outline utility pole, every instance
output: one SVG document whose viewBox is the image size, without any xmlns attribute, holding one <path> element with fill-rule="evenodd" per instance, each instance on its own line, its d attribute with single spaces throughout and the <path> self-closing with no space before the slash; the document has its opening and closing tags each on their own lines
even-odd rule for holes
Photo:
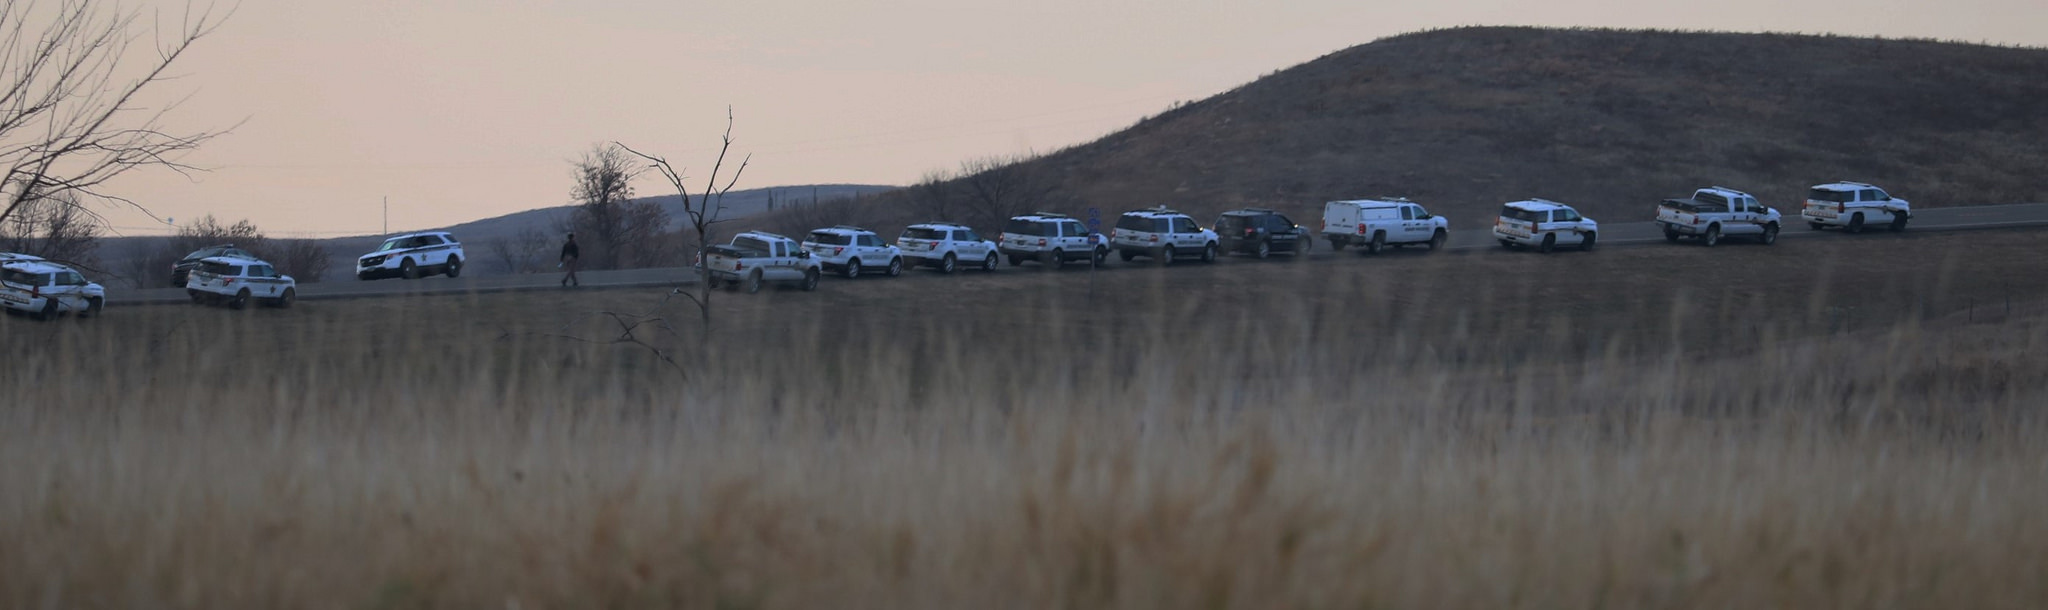
<svg viewBox="0 0 2048 610">
<path fill-rule="evenodd" d="M 383 196 L 383 218 L 382 235 L 388 235 L 388 196 Z"/>
</svg>

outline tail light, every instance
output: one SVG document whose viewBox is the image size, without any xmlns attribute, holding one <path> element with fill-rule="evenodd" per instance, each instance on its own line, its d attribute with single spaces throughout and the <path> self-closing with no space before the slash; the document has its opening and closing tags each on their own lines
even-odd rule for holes
<svg viewBox="0 0 2048 610">
<path fill-rule="evenodd" d="M 737 259 L 734 263 L 734 271 L 738 271 L 743 270 L 744 265 L 743 261 L 737 261 Z"/>
<path fill-rule="evenodd" d="M 1359 223 L 1357 229 L 1357 233 L 1360 235 L 1365 235 L 1367 231 L 1367 227 L 1366 223 Z"/>
<path fill-rule="evenodd" d="M 1244 233 L 1248 236 L 1253 235 L 1255 231 L 1252 227 L 1246 227 Z"/>
<path fill-rule="evenodd" d="M 845 249 L 845 247 L 834 247 L 834 255 L 842 254 Z"/>
<path fill-rule="evenodd" d="M 1042 238 L 1038 240 L 1038 246 L 1045 246 L 1049 243 L 1046 239 Z"/>
<path fill-rule="evenodd" d="M 1150 236 L 1150 241 L 1155 243 L 1159 241 L 1159 237 L 1157 234 L 1153 234 L 1155 235 Z"/>
<path fill-rule="evenodd" d="M 1846 206 L 1844 202 L 1837 201 L 1837 212 L 1842 213 L 1846 211 Z"/>
</svg>

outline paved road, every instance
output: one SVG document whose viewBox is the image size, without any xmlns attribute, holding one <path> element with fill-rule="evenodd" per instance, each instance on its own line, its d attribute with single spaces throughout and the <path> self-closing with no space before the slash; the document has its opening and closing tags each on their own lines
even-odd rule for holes
<svg viewBox="0 0 2048 610">
<path fill-rule="evenodd" d="M 336 281 L 299 285 L 298 298 L 313 300 L 412 295 L 559 289 L 559 273 L 522 275 L 475 276 L 452 279 L 437 276 L 418 280 Z M 2048 203 L 1940 208 L 1918 210 L 1907 231 L 1942 231 L 2031 226 L 2048 226 Z M 687 267 L 613 271 L 588 271 L 578 274 L 584 286 L 614 288 L 667 286 L 694 283 L 694 274 Z M 1601 246 L 1663 242 L 1661 230 L 1651 221 L 1601 223 Z M 128 305 L 178 303 L 189 301 L 181 288 L 137 289 L 108 288 L 109 303 Z M 1490 223 L 1476 228 L 1453 229 L 1447 249 L 1460 250 L 1498 247 L 1491 236 Z M 1780 239 L 1841 236 L 1840 230 L 1809 231 L 1794 215 Z M 1318 244 L 1317 255 L 1329 255 L 1328 247 Z M 1471 227 L 1475 224 L 1454 222 L 1453 226 Z"/>
</svg>

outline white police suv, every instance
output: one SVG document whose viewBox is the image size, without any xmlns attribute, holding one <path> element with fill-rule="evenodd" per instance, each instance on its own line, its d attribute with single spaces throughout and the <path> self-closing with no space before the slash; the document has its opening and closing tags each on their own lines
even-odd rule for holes
<svg viewBox="0 0 2048 610">
<path fill-rule="evenodd" d="M 1579 214 L 1573 207 L 1541 198 L 1507 203 L 1502 207 L 1493 229 L 1493 234 L 1503 247 L 1535 247 L 1538 251 L 1548 253 L 1560 245 L 1576 245 L 1582 250 L 1591 250 L 1597 241 L 1598 223 Z"/>
<path fill-rule="evenodd" d="M 202 260 L 189 274 L 186 291 L 195 304 L 224 303 L 234 309 L 243 309 L 252 301 L 271 305 L 281 308 L 290 308 L 296 299 L 296 283 L 294 278 L 278 273 L 271 264 L 261 260 L 238 257 L 211 257 Z"/>
<path fill-rule="evenodd" d="M 1130 211 L 1122 214 L 1111 234 L 1110 241 L 1122 260 L 1130 261 L 1137 256 L 1146 256 L 1163 264 L 1170 264 L 1177 258 L 1195 257 L 1204 262 L 1212 262 L 1216 259 L 1219 239 L 1215 232 L 1202 226 L 1191 217 L 1163 206 L 1151 209 Z"/>
<path fill-rule="evenodd" d="M 98 315 L 102 311 L 105 297 L 103 286 L 88 281 L 76 271 L 62 265 L 31 257 L 23 257 L 0 263 L 0 307 L 10 312 L 28 313 L 44 319 L 54 318 L 64 312 L 78 312 L 84 316 Z"/>
<path fill-rule="evenodd" d="M 866 269 L 880 270 L 890 277 L 901 275 L 904 262 L 897 246 L 886 244 L 875 232 L 859 227 L 841 225 L 812 231 L 802 243 L 802 247 L 828 271 L 837 271 L 847 278 L 856 278 Z"/>
<path fill-rule="evenodd" d="M 1010 217 L 998 242 L 998 250 L 1012 267 L 1020 265 L 1025 261 L 1037 261 L 1056 270 L 1069 261 L 1086 261 L 1092 265 L 1101 265 L 1107 258 L 1108 248 L 1101 235 L 1090 231 L 1079 221 L 1067 215 L 1045 212 L 1034 213 Z"/>
<path fill-rule="evenodd" d="M 386 240 L 374 251 L 360 257 L 356 274 L 360 281 L 391 277 L 414 279 L 438 273 L 451 278 L 459 277 L 466 259 L 463 247 L 450 233 L 435 231 L 396 236 Z"/>
<path fill-rule="evenodd" d="M 952 273 L 960 264 L 965 263 L 985 271 L 995 271 L 998 259 L 996 243 L 981 238 L 972 228 L 953 223 L 935 222 L 912 225 L 905 229 L 896 244 L 901 253 L 914 266 L 931 266 L 944 273 Z"/>
</svg>

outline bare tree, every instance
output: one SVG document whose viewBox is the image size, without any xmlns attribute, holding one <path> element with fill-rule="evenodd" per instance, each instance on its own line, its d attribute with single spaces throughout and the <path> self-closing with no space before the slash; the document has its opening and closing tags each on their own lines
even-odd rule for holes
<svg viewBox="0 0 2048 610">
<path fill-rule="evenodd" d="M 130 281 L 138 287 L 149 287 L 169 277 L 171 266 L 191 252 L 214 245 L 232 245 L 259 255 L 265 250 L 267 239 L 257 227 L 245 219 L 230 225 L 223 225 L 210 214 L 193 222 L 179 227 L 177 233 L 162 241 L 142 255 L 132 258 L 124 268 Z"/>
<path fill-rule="evenodd" d="M 273 264 L 280 272 L 292 276 L 298 283 L 315 283 L 321 281 L 329 269 L 333 258 L 331 252 L 316 240 L 308 239 L 285 239 L 270 241 L 263 246 L 263 251 L 257 254 Z"/>
<path fill-rule="evenodd" d="M 540 230 L 528 227 L 513 235 L 485 240 L 486 249 L 498 267 L 508 274 L 535 273 L 541 272 L 550 241 L 548 236 Z"/>
<path fill-rule="evenodd" d="M 712 230 L 724 209 L 723 198 L 736 184 L 751 160 L 751 155 L 743 158 L 722 187 L 719 187 L 720 174 L 734 141 L 732 135 L 734 121 L 732 111 L 728 107 L 728 125 L 721 138 L 721 146 L 702 190 L 694 196 L 687 185 L 684 173 L 662 157 L 640 152 L 620 143 L 615 143 L 619 148 L 648 161 L 648 169 L 654 169 L 679 195 L 685 215 L 686 229 L 695 236 L 694 260 L 700 260 L 708 248 L 715 240 Z M 708 268 L 699 267 L 699 292 L 692 296 L 678 288 L 670 294 L 681 294 L 691 299 L 699 310 L 701 327 L 707 337 L 711 328 L 712 312 L 710 305 L 712 291 Z"/>
<path fill-rule="evenodd" d="M 936 220 L 954 221 L 959 213 L 958 205 L 955 201 L 957 194 L 954 174 L 943 170 L 933 170 L 926 173 L 914 184 L 906 190 L 914 208 Z"/>
<path fill-rule="evenodd" d="M 98 213 L 79 205 L 77 195 L 102 198 L 148 212 L 142 205 L 101 190 L 113 178 L 140 167 L 162 167 L 183 173 L 197 169 L 179 161 L 183 155 L 223 132 L 171 133 L 161 121 L 177 104 L 146 106 L 137 98 L 154 85 L 174 77 L 167 70 L 196 43 L 213 32 L 229 15 L 188 6 L 180 21 L 139 27 L 140 10 L 91 0 L 44 3 L 20 0 L 0 0 L 0 167 L 6 174 L 0 177 L 0 221 L 5 221 L 38 200 L 57 200 L 98 219 Z M 151 36 L 147 49 L 140 49 L 144 36 Z"/>
<path fill-rule="evenodd" d="M 633 160 L 617 144 L 601 144 L 595 146 L 575 163 L 576 182 L 572 189 L 572 196 L 576 203 L 560 230 L 578 234 L 583 253 L 581 257 L 589 267 L 599 269 L 648 266 L 660 258 L 659 238 L 669 224 L 668 216 L 658 203 L 651 201 L 635 201 L 631 182 L 646 169 Z"/>
<path fill-rule="evenodd" d="M 60 194 L 54 197 L 34 198 L 23 202 L 12 216 L 0 222 L 0 250 L 34 255 L 53 260 L 85 266 L 95 265 L 94 256 L 102 230 L 101 225 L 76 202 L 76 192 Z"/>
<path fill-rule="evenodd" d="M 963 162 L 959 172 L 960 189 L 974 221 L 986 226 L 1001 226 L 1008 218 L 1052 203 L 1060 186 L 1036 164 L 1030 162 L 1034 157 L 1030 155 L 976 158 Z"/>
</svg>

